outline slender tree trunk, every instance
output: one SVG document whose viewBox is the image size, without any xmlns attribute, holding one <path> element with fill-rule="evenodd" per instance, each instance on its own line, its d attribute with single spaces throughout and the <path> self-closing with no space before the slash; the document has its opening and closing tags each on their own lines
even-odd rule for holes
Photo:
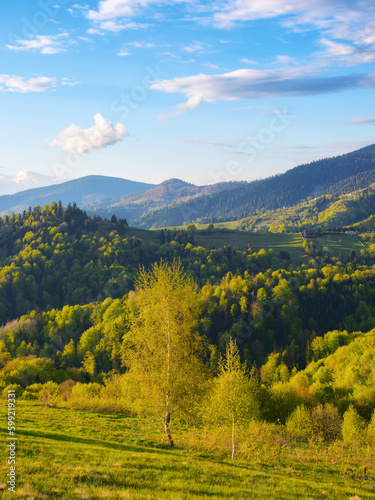
<svg viewBox="0 0 375 500">
<path fill-rule="evenodd" d="M 235 453 L 235 419 L 234 412 L 232 412 L 232 457 L 230 458 L 234 459 Z"/>
<path fill-rule="evenodd" d="M 169 323 L 169 314 L 166 321 L 167 333 L 167 383 L 166 400 L 165 423 L 165 431 L 168 441 L 169 446 L 173 447 L 174 445 L 173 440 L 171 436 L 169 425 L 170 419 L 170 400 L 169 396 L 170 396 L 169 392 L 171 372 L 171 337 Z"/>
<path fill-rule="evenodd" d="M 169 426 L 170 418 L 169 396 L 167 393 L 166 398 L 166 404 L 165 423 L 165 431 L 168 441 L 169 446 L 173 447 L 174 445 L 174 443 L 171 435 Z"/>
</svg>

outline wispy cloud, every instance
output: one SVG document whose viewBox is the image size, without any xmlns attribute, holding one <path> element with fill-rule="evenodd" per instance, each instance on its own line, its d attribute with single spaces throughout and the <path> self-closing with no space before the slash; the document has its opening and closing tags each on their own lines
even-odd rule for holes
<svg viewBox="0 0 375 500">
<path fill-rule="evenodd" d="M 251 59 L 246 58 L 242 58 L 241 61 L 242 62 L 249 65 L 258 65 L 260 64 L 256 61 Z"/>
<path fill-rule="evenodd" d="M 183 48 L 184 51 L 190 53 L 208 53 L 212 52 L 212 46 L 209 44 L 203 42 L 197 41 L 194 40 L 193 43 Z"/>
<path fill-rule="evenodd" d="M 51 147 L 60 147 L 64 152 L 75 154 L 81 154 L 89 151 L 92 149 L 99 148 L 116 143 L 129 134 L 124 125 L 120 123 L 114 126 L 111 122 L 104 119 L 101 114 L 97 114 L 93 117 L 96 124 L 84 130 L 78 126 L 73 124 L 61 131 L 49 145 Z"/>
<path fill-rule="evenodd" d="M 37 35 L 33 38 L 29 39 L 22 39 L 16 40 L 16 45 L 7 45 L 7 49 L 15 51 L 33 51 L 38 52 L 42 54 L 56 54 L 67 51 L 67 45 L 72 43 L 69 39 L 68 33 L 62 33 L 54 36 Z"/>
<path fill-rule="evenodd" d="M 42 174 L 28 170 L 22 170 L 13 175 L 0 175 L 0 195 L 9 194 L 32 188 L 51 185 L 58 181 L 55 177 L 46 176 Z"/>
<path fill-rule="evenodd" d="M 359 118 L 354 118 L 347 121 L 345 123 L 349 125 L 375 125 L 375 117 L 361 117 Z"/>
<path fill-rule="evenodd" d="M 151 88 L 168 93 L 179 93 L 185 95 L 188 99 L 185 103 L 179 104 L 172 113 L 160 115 L 159 119 L 166 119 L 183 113 L 198 106 L 203 101 L 210 102 L 279 97 L 292 97 L 322 94 L 360 88 L 375 88 L 375 73 L 362 73 L 339 76 L 317 76 L 315 67 L 303 67 L 283 68 L 270 70 L 242 69 L 228 73 L 213 75 L 200 74 L 187 77 L 180 77 L 169 80 L 155 81 L 151 82 Z"/>
<path fill-rule="evenodd" d="M 73 81 L 68 78 L 62 78 L 61 83 L 63 85 L 73 87 L 81 84 L 79 83 L 81 82 Z"/>
<path fill-rule="evenodd" d="M 125 49 L 121 49 L 117 54 L 119 56 L 123 57 L 131 55 L 131 53 Z"/>
<path fill-rule="evenodd" d="M 56 86 L 56 78 L 43 77 L 39 77 L 27 79 L 23 77 L 12 75 L 0 74 L 0 92 L 30 93 L 35 92 L 45 92 L 49 90 L 55 90 Z"/>
</svg>

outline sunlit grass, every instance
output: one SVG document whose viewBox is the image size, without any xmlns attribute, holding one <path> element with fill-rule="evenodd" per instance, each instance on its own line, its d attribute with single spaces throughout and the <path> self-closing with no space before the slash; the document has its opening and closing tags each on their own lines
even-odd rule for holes
<svg viewBox="0 0 375 500">
<path fill-rule="evenodd" d="M 19 402 L 17 409 L 17 493 L 10 493 L 5 488 L 6 474 L 9 470 L 5 452 L 1 464 L 1 486 L 4 499 L 24 499 L 51 498 L 72 500 L 77 499 L 185 499 L 324 499 L 350 498 L 358 495 L 360 499 L 375 498 L 375 475 L 373 451 L 365 448 L 361 451 L 345 448 L 340 444 L 328 446 L 311 443 L 289 443 L 276 426 L 260 432 L 261 425 L 250 427 L 247 438 L 243 437 L 238 449 L 239 458 L 232 462 L 227 451 L 228 436 L 223 428 L 215 431 L 182 427 L 175 431 L 176 449 L 166 447 L 160 423 L 156 420 L 60 408 L 43 407 L 34 402 Z M 4 430 L 6 421 L 5 402 L 1 400 L 2 438 L 4 451 L 7 436 Z M 362 478 L 364 465 L 368 466 L 366 476 Z"/>
</svg>

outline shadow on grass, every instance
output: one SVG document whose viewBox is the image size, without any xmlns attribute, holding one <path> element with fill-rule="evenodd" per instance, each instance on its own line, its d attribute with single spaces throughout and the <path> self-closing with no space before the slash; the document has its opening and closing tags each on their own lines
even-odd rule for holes
<svg viewBox="0 0 375 500">
<path fill-rule="evenodd" d="M 31 431 L 18 429 L 17 435 L 23 435 L 32 437 L 49 439 L 57 441 L 77 443 L 95 446 L 100 446 L 114 450 L 147 453 L 166 454 L 170 451 L 172 451 L 169 447 L 165 446 L 162 450 L 152 447 L 138 446 L 126 445 L 119 443 L 79 437 L 56 433 L 57 432 L 35 431 Z"/>
</svg>

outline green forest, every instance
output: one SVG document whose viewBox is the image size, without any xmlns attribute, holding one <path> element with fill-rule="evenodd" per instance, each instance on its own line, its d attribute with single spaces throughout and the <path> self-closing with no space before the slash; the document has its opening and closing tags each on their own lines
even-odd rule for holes
<svg viewBox="0 0 375 500">
<path fill-rule="evenodd" d="M 192 225 L 186 228 L 141 232 L 128 226 L 126 219 L 91 217 L 74 204 L 65 208 L 58 202 L 0 218 L 0 390 L 5 399 L 11 389 L 29 414 L 35 407 L 59 411 L 89 411 L 98 414 L 126 415 L 138 422 L 148 421 L 150 428 L 143 438 L 154 446 L 192 451 L 227 460 L 259 460 L 264 464 L 278 463 L 272 453 L 290 453 L 300 449 L 300 463 L 309 468 L 316 454 L 332 453 L 340 467 L 332 472 L 332 483 L 345 478 L 365 484 L 360 498 L 366 498 L 366 481 L 375 481 L 375 471 L 372 448 L 375 442 L 375 238 L 371 232 L 358 235 L 361 251 L 333 251 L 303 237 L 297 253 L 284 248 L 239 248 L 234 245 L 211 245 L 221 230 L 212 227 L 198 232 Z"/>
</svg>

